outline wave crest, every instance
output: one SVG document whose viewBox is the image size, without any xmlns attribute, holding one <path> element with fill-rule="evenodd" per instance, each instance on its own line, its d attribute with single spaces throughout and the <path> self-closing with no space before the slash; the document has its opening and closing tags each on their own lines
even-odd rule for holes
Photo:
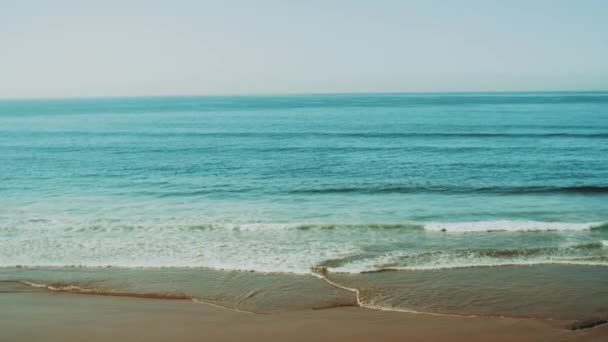
<svg viewBox="0 0 608 342">
<path fill-rule="evenodd" d="M 527 221 L 496 220 L 498 221 L 483 221 L 461 222 L 432 222 L 424 225 L 424 229 L 428 231 L 455 232 L 472 232 L 517 231 L 563 231 L 572 230 L 576 231 L 608 228 L 608 223 L 580 223 L 558 222 Z"/>
</svg>

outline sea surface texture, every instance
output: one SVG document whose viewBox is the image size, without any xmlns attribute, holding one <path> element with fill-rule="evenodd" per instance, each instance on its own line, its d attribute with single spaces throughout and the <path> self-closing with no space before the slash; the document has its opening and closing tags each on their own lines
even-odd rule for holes
<svg viewBox="0 0 608 342">
<path fill-rule="evenodd" d="M 308 274 L 313 267 L 350 274 L 381 270 L 436 270 L 484 266 L 558 264 L 608 266 L 608 93 L 370 94 L 217 97 L 131 98 L 0 101 L 0 266 L 208 267 L 217 269 Z"/>
</svg>

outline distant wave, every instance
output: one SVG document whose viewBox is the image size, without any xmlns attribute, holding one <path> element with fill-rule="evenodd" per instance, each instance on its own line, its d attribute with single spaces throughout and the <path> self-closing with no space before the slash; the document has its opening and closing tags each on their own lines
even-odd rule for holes
<svg viewBox="0 0 608 342">
<path fill-rule="evenodd" d="M 511 187 L 505 186 L 483 187 L 434 186 L 420 186 L 414 185 L 410 186 L 394 185 L 371 185 L 367 186 L 353 186 L 316 188 L 288 190 L 287 194 L 307 194 L 314 195 L 337 194 L 390 194 L 395 193 L 399 194 L 418 193 L 466 194 L 557 194 L 561 193 L 566 194 L 608 194 L 608 186 L 602 185 L 558 186 L 517 186 Z M 134 193 L 143 196 L 151 196 L 159 198 L 186 197 L 195 197 L 234 193 L 249 193 L 262 190 L 254 187 L 242 187 L 236 188 L 215 186 L 207 188 L 184 190 L 175 190 L 139 191 Z M 282 192 L 277 189 L 272 191 Z M 133 193 L 127 193 L 128 196 Z"/>
<path fill-rule="evenodd" d="M 27 132 L 31 135 L 92 136 L 90 135 L 102 136 L 126 136 L 149 137 L 169 137 L 192 138 L 198 137 L 219 138 L 280 138 L 303 137 L 332 138 L 331 137 L 341 138 L 381 138 L 385 139 L 396 138 L 515 138 L 575 138 L 608 139 L 608 132 L 547 132 L 527 133 L 505 132 L 477 132 L 473 131 L 453 132 L 362 132 L 284 132 L 276 131 L 254 132 L 249 131 L 237 132 L 169 132 L 165 131 L 161 132 L 146 132 L 124 131 L 120 132 L 108 131 L 89 132 L 85 131 L 64 131 L 46 132 Z M 9 131 L 0 131 L 8 134 L 12 133 Z"/>
<path fill-rule="evenodd" d="M 502 187 L 463 187 L 441 186 L 393 186 L 389 185 L 385 186 L 370 185 L 372 186 L 350 187 L 334 187 L 292 190 L 290 193 L 297 194 L 328 194 L 351 193 L 373 194 L 394 193 L 465 193 L 512 194 L 532 194 L 536 193 L 540 194 L 544 193 L 548 194 L 553 193 L 608 194 L 608 186 L 602 185 L 561 186 L 524 186 Z"/>
<path fill-rule="evenodd" d="M 552 191 L 561 192 L 584 193 L 608 193 L 608 186 L 572 186 L 568 187 L 557 188 L 551 189 L 551 188 L 544 190 L 546 189 L 539 189 L 539 192 L 543 192 Z"/>
</svg>

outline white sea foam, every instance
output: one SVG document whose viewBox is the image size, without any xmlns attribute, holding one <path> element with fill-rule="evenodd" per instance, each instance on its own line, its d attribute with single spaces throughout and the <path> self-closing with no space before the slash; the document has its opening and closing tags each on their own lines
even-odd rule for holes
<svg viewBox="0 0 608 342">
<path fill-rule="evenodd" d="M 230 270 L 240 270 L 305 274 L 310 273 L 310 268 L 336 259 L 340 263 L 328 267 L 332 271 L 357 273 L 387 268 L 422 269 L 504 265 L 502 264 L 556 263 L 605 264 L 601 258 L 588 260 L 578 259 L 584 252 L 577 250 L 560 259 L 550 255 L 515 257 L 504 256 L 494 257 L 440 254 L 442 250 L 448 248 L 466 249 L 471 248 L 492 247 L 495 239 L 493 234 L 477 234 L 456 246 L 443 235 L 424 231 L 467 232 L 549 230 L 564 231 L 564 238 L 554 243 L 571 245 L 590 242 L 584 231 L 599 225 L 590 223 L 568 223 L 517 221 L 499 221 L 459 223 L 431 223 L 424 225 L 417 223 L 386 224 L 378 223 L 293 222 L 250 222 L 206 221 L 198 217 L 123 217 L 119 219 L 103 218 L 91 219 L 87 217 L 61 215 L 43 216 L 0 217 L 0 266 L 20 266 L 153 267 L 201 267 Z M 398 259 L 406 253 L 425 253 L 433 254 L 428 257 L 406 260 L 406 265 Z M 604 257 L 608 240 L 595 239 L 599 257 Z M 526 247 L 515 240 L 508 248 L 540 247 L 536 243 Z"/>
<path fill-rule="evenodd" d="M 483 267 L 491 267 L 521 265 L 558 264 L 585 265 L 597 265 L 608 266 L 608 254 L 606 250 L 607 240 L 601 241 L 588 241 L 570 245 L 518 248 L 491 248 L 483 247 L 460 249 L 451 249 L 431 251 L 421 251 L 415 252 L 398 250 L 374 256 L 364 256 L 360 258 L 347 257 L 339 261 L 333 260 L 331 264 L 325 265 L 329 271 L 344 273 L 355 273 L 370 272 L 382 270 L 426 270 Z"/>
<path fill-rule="evenodd" d="M 458 222 L 432 222 L 424 225 L 424 229 L 430 231 L 461 232 L 480 232 L 503 231 L 562 231 L 573 230 L 577 231 L 584 230 L 589 230 L 600 223 L 577 223 L 555 222 L 525 221 L 497 220 L 499 221 Z"/>
</svg>

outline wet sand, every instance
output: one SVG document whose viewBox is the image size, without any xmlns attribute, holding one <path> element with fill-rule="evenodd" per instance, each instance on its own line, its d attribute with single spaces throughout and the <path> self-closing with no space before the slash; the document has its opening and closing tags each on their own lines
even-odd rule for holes
<svg viewBox="0 0 608 342">
<path fill-rule="evenodd" d="M 573 331 L 566 328 L 573 322 L 560 320 L 540 320 L 505 318 L 480 318 L 448 317 L 379 311 L 353 307 L 334 308 L 323 310 L 304 310 L 273 314 L 249 314 L 182 299 L 169 300 L 87 295 L 51 292 L 24 286 L 6 285 L 0 292 L 0 341 L 222 341 L 405 341 L 605 341 L 608 337 L 608 328 L 606 324 L 587 329 Z"/>
<path fill-rule="evenodd" d="M 45 268 L 0 268 L 0 288 L 40 289 L 93 295 L 167 299 L 189 299 L 211 303 L 218 306 L 261 314 L 274 314 L 315 309 L 351 306 L 360 306 L 365 308 L 462 316 L 503 317 L 568 320 L 608 319 L 608 268 L 602 267 L 567 265 L 539 265 L 522 267 L 472 268 L 418 271 L 391 271 L 356 274 L 340 274 L 316 270 L 314 274 L 302 275 L 237 271 L 225 271 L 201 268 L 130 269 L 73 267 Z"/>
</svg>

